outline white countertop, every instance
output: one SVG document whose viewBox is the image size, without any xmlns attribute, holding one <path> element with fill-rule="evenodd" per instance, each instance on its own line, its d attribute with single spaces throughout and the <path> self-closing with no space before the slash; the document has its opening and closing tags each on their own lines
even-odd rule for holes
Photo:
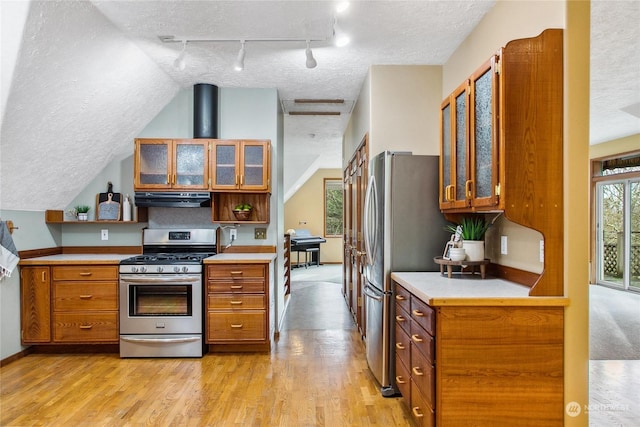
<svg viewBox="0 0 640 427">
<path fill-rule="evenodd" d="M 450 278 L 437 272 L 393 272 L 390 277 L 410 292 L 431 306 L 454 305 L 523 305 L 568 305 L 568 299 L 561 297 L 530 297 L 528 287 L 501 279 L 488 277 L 483 279 L 478 275 L 458 274 Z"/>
<path fill-rule="evenodd" d="M 276 259 L 277 255 L 276 253 L 221 253 L 204 259 L 204 264 L 227 263 L 231 262 L 242 263 L 269 263 Z"/>
<path fill-rule="evenodd" d="M 103 253 L 97 254 L 60 254 L 44 256 L 34 258 L 24 259 L 20 261 L 20 265 L 31 265 L 54 264 L 71 264 L 75 263 L 92 264 L 118 264 L 122 260 L 134 256 L 134 254 L 107 254 Z"/>
</svg>

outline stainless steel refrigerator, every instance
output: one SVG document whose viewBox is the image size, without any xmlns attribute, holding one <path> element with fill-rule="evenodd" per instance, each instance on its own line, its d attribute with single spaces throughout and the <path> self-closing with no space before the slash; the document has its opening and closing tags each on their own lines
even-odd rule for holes
<svg viewBox="0 0 640 427">
<path fill-rule="evenodd" d="M 410 153 L 385 151 L 371 159 L 369 169 L 370 175 L 366 192 L 364 218 L 364 238 L 367 261 L 365 268 L 366 282 L 363 289 L 366 321 L 366 350 L 368 366 L 380 384 L 382 396 L 391 396 L 397 393 L 395 381 L 394 334 L 395 309 L 394 296 L 390 276 L 390 272 L 427 271 L 439 271 L 439 266 L 433 262 L 433 257 L 442 255 L 446 243 L 450 236 L 443 228 L 447 223 L 439 209 L 438 202 L 439 174 L 439 156 L 414 155 Z"/>
</svg>

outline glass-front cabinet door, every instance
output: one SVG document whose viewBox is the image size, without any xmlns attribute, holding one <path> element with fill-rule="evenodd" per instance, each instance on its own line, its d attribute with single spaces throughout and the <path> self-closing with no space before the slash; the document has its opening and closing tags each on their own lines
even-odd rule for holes
<svg viewBox="0 0 640 427">
<path fill-rule="evenodd" d="M 442 102 L 440 113 L 441 117 L 440 124 L 441 147 L 440 168 L 440 196 L 439 194 L 440 209 L 453 208 L 453 198 L 452 192 L 454 188 L 454 178 L 452 160 L 452 151 L 451 136 L 452 132 L 451 125 L 451 100 L 449 96 Z"/>
<path fill-rule="evenodd" d="M 212 189 L 223 190 L 234 190 L 238 188 L 239 184 L 239 149 L 237 141 L 232 141 L 218 140 L 213 142 L 212 153 L 212 167 L 215 172 L 212 178 Z"/>
<path fill-rule="evenodd" d="M 470 142 L 471 162 L 470 179 L 467 185 L 467 197 L 471 202 L 471 206 L 494 206 L 498 205 L 497 188 L 499 180 L 498 168 L 497 105 L 497 88 L 496 57 L 494 56 L 480 67 L 470 78 Z"/>
<path fill-rule="evenodd" d="M 156 139 L 136 139 L 135 144 L 134 169 L 134 187 L 137 189 L 164 189 L 171 188 L 171 154 L 172 140 Z"/>
<path fill-rule="evenodd" d="M 174 161 L 172 179 L 172 188 L 181 189 L 192 189 L 203 190 L 208 189 L 209 185 L 208 170 L 209 165 L 208 158 L 208 149 L 210 140 L 178 140 L 174 141 Z"/>
<path fill-rule="evenodd" d="M 269 146 L 263 141 L 241 141 L 241 157 L 240 166 L 241 170 L 240 179 L 240 188 L 245 190 L 260 191 L 269 190 L 268 173 Z"/>
</svg>

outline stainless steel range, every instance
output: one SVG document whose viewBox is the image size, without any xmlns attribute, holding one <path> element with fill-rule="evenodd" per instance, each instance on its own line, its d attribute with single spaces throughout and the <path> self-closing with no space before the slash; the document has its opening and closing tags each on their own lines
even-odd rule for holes
<svg viewBox="0 0 640 427">
<path fill-rule="evenodd" d="M 120 357 L 202 357 L 204 353 L 203 326 L 203 259 L 215 254 L 215 244 L 216 234 L 214 229 L 190 229 L 186 230 L 156 229 L 143 229 L 143 254 L 122 260 L 120 264 Z"/>
</svg>

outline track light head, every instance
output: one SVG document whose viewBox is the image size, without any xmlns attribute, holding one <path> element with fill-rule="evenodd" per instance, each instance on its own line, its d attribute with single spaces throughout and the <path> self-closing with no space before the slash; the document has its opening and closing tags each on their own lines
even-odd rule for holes
<svg viewBox="0 0 640 427">
<path fill-rule="evenodd" d="M 234 69 L 237 71 L 241 71 L 244 69 L 245 47 L 245 40 L 241 40 L 241 47 L 239 51 L 235 62 L 234 63 Z"/>
<path fill-rule="evenodd" d="M 305 51 L 306 57 L 306 67 L 310 69 L 314 68 L 317 66 L 317 62 L 313 56 L 313 54 L 310 47 L 310 42 L 311 41 L 307 40 L 307 46 Z"/>
</svg>

